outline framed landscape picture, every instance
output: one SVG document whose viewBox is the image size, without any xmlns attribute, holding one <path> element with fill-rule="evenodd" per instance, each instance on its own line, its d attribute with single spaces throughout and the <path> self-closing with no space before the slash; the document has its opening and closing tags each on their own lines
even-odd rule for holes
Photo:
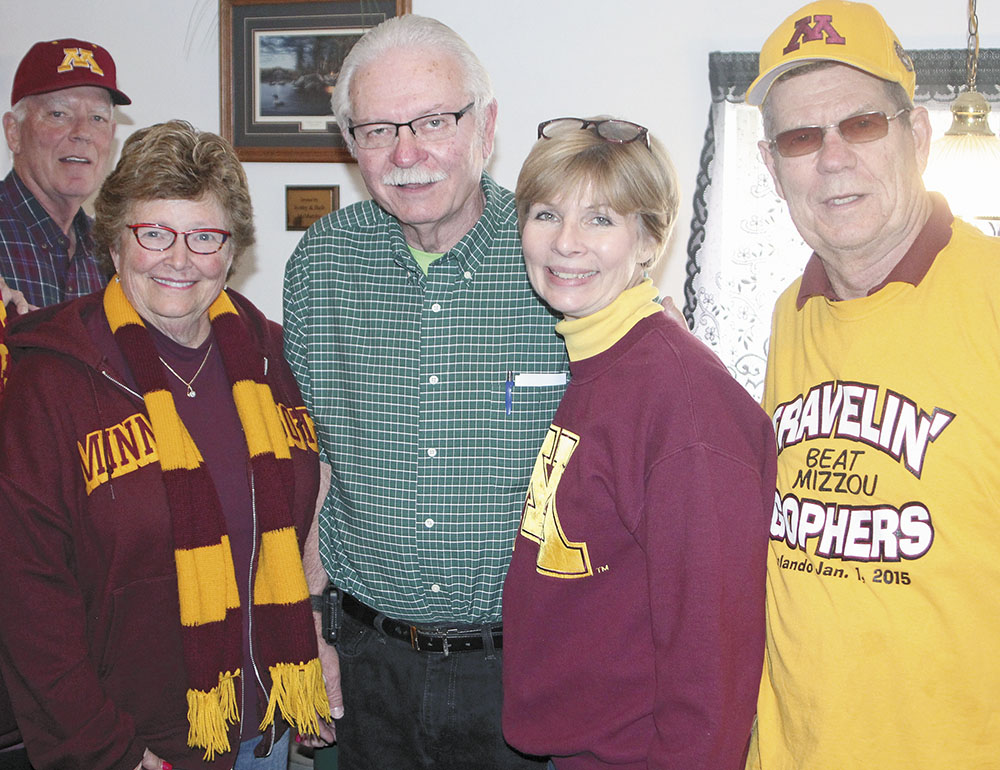
<svg viewBox="0 0 1000 770">
<path fill-rule="evenodd" d="M 329 105 L 344 58 L 364 32 L 387 18 L 411 11 L 409 0 L 220 0 L 220 75 L 222 135 L 232 143 L 241 161 L 345 162 L 351 160 L 344 138 Z"/>
</svg>

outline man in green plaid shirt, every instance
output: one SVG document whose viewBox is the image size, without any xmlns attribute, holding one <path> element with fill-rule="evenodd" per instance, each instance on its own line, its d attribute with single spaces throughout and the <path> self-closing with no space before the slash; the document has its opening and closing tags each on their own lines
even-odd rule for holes
<svg viewBox="0 0 1000 770">
<path fill-rule="evenodd" d="M 500 727 L 502 631 L 501 592 L 533 462 L 564 388 L 568 368 L 554 318 L 533 294 L 524 271 L 513 196 L 483 172 L 492 148 L 497 107 L 486 71 L 464 41 L 441 22 L 406 14 L 389 20 L 365 35 L 344 62 L 334 96 L 334 108 L 373 200 L 356 204 L 318 221 L 304 236 L 288 264 L 284 283 L 286 352 L 315 423 L 321 455 L 331 468 L 331 483 L 319 515 L 318 550 L 307 549 L 307 569 L 314 592 L 329 578 L 339 591 L 328 605 L 339 656 L 321 640 L 342 768 L 538 768 L 539 760 L 521 756 L 504 744 Z"/>
</svg>

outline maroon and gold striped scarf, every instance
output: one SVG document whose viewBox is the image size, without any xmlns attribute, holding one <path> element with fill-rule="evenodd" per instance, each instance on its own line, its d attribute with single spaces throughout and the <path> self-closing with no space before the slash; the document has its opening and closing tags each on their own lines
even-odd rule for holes
<svg viewBox="0 0 1000 770">
<path fill-rule="evenodd" d="M 141 390 L 156 441 L 171 518 L 188 689 L 189 746 L 204 748 L 206 761 L 230 750 L 229 725 L 239 721 L 234 679 L 241 675 L 242 629 L 239 596 L 225 523 L 217 493 L 198 449 L 179 416 L 152 339 L 115 277 L 104 292 L 104 309 L 116 341 Z M 271 391 L 264 379 L 262 360 L 226 291 L 221 292 L 208 311 L 216 344 L 220 351 L 249 450 L 257 530 L 261 533 L 253 590 L 255 658 L 271 673 L 269 704 L 259 729 L 272 725 L 276 707 L 301 733 L 318 734 L 317 713 L 329 720 L 329 707 L 317 652 L 306 583 L 291 512 L 295 484 L 289 447 Z M 254 679 L 251 673 L 243 677 L 244 687 L 252 692 Z"/>
</svg>

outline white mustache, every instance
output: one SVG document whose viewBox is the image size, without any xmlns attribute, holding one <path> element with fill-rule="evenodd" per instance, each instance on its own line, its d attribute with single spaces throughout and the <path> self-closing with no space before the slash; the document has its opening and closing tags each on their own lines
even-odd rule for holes
<svg viewBox="0 0 1000 770">
<path fill-rule="evenodd" d="M 410 167 L 406 168 L 394 167 L 382 177 L 382 184 L 389 186 L 400 186 L 414 184 L 428 184 L 443 181 L 448 177 L 446 172 L 439 170 L 434 172 L 418 167 Z"/>
</svg>

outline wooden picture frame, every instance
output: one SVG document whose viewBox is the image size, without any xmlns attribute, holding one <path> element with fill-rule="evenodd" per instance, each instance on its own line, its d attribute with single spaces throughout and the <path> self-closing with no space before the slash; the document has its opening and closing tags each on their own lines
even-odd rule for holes
<svg viewBox="0 0 1000 770">
<path fill-rule="evenodd" d="M 343 134 L 328 103 L 343 58 L 364 32 L 387 18 L 411 12 L 411 0 L 219 0 L 221 133 L 234 147 L 241 161 L 295 162 L 352 162 Z"/>
</svg>

